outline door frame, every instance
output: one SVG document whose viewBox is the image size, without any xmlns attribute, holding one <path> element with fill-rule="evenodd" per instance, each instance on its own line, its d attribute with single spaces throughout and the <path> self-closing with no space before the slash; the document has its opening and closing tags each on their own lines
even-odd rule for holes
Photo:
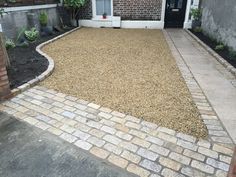
<svg viewBox="0 0 236 177">
<path fill-rule="evenodd" d="M 185 12 L 185 17 L 183 25 L 183 28 L 190 28 L 191 26 L 191 22 L 189 22 L 189 17 L 191 6 L 191 2 L 195 0 L 187 0 L 187 4 Z M 166 0 L 162 0 L 162 8 L 161 17 L 161 21 L 164 25 L 165 21 L 165 17 L 166 5 Z"/>
</svg>

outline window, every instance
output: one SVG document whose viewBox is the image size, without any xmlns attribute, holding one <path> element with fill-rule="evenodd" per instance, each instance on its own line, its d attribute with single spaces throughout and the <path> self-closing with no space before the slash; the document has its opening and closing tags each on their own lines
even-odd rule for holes
<svg viewBox="0 0 236 177">
<path fill-rule="evenodd" d="M 103 15 L 105 13 L 108 15 L 106 16 L 111 16 L 111 0 L 95 0 L 96 2 L 96 15 L 99 16 Z"/>
</svg>

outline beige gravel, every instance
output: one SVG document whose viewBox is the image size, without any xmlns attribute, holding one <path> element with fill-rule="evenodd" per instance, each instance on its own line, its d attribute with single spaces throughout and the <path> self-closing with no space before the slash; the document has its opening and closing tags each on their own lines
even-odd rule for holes
<svg viewBox="0 0 236 177">
<path fill-rule="evenodd" d="M 198 137 L 206 137 L 207 133 L 206 127 L 199 117 L 199 113 L 192 100 L 190 94 L 177 66 L 174 59 L 171 54 L 161 30 L 104 29 L 83 28 L 59 40 L 44 47 L 43 50 L 55 60 L 55 70 L 53 74 L 41 84 L 47 87 L 55 89 L 61 92 L 76 96 L 83 99 L 96 103 L 100 105 L 156 123 L 162 126 L 166 127 Z"/>
</svg>

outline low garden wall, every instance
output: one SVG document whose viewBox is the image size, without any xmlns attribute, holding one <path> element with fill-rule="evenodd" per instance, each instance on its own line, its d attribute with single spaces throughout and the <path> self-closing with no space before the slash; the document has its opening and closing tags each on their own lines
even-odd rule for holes
<svg viewBox="0 0 236 177">
<path fill-rule="evenodd" d="M 16 38 L 17 35 L 20 30 L 25 27 L 33 27 L 35 26 L 38 30 L 39 28 L 39 22 L 38 18 L 41 11 L 45 11 L 48 15 L 48 25 L 51 26 L 57 25 L 59 24 L 59 20 L 56 7 L 56 3 L 51 5 L 44 5 L 34 6 L 14 7 L 4 8 L 5 12 L 6 12 L 0 20 L 0 22 L 2 25 L 3 31 L 7 38 L 12 38 L 10 39 Z"/>
<path fill-rule="evenodd" d="M 222 42 L 230 47 L 232 47 L 236 52 L 236 25 L 235 21 L 236 13 L 236 1 L 234 0 L 203 0 L 202 3 L 203 12 L 202 17 L 202 27 L 203 31 L 209 35 L 209 36 Z"/>
</svg>

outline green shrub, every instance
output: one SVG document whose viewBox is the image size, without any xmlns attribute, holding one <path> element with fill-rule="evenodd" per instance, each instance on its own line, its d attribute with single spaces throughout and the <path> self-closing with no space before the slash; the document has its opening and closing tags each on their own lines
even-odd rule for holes
<svg viewBox="0 0 236 177">
<path fill-rule="evenodd" d="M 80 7 L 84 6 L 86 2 L 86 0 L 64 0 L 64 3 L 65 7 L 66 7 L 70 8 L 71 14 L 71 19 L 76 19 L 77 16 L 79 11 L 78 11 Z"/>
<path fill-rule="evenodd" d="M 6 49 L 15 48 L 16 45 L 15 45 L 14 41 L 10 39 L 6 39 L 5 45 Z"/>
<path fill-rule="evenodd" d="M 224 50 L 225 49 L 225 45 L 221 43 L 217 45 L 216 44 L 215 50 L 220 51 Z"/>
<path fill-rule="evenodd" d="M 190 14 L 193 18 L 195 20 L 200 20 L 202 15 L 202 10 L 197 8 L 198 9 L 192 8 L 190 12 Z"/>
<path fill-rule="evenodd" d="M 192 30 L 197 33 L 201 33 L 202 32 L 202 28 L 201 27 L 197 27 Z"/>
<path fill-rule="evenodd" d="M 229 55 L 231 60 L 236 60 L 236 51 L 233 50 L 233 48 L 229 48 Z"/>
<path fill-rule="evenodd" d="M 24 32 L 25 36 L 28 41 L 32 42 L 36 41 L 39 36 L 39 31 L 34 27 L 32 28 L 30 29 L 32 30 L 27 30 Z"/>
<path fill-rule="evenodd" d="M 3 18 L 3 14 L 4 14 L 8 12 L 4 12 L 6 11 L 2 8 L 0 8 L 0 17 Z"/>
<path fill-rule="evenodd" d="M 40 12 L 39 17 L 39 21 L 41 26 L 47 26 L 48 20 L 48 16 L 46 12 L 44 11 L 42 12 Z"/>
</svg>

